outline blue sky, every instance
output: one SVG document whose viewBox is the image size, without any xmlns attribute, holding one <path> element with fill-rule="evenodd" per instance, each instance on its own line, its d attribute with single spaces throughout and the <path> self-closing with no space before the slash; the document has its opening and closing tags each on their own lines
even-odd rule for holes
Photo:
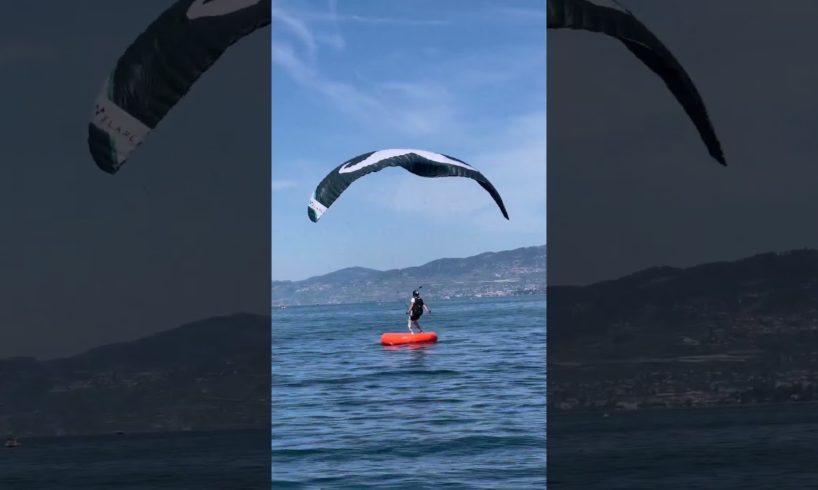
<svg viewBox="0 0 818 490">
<path fill-rule="evenodd" d="M 545 3 L 540 1 L 507 1 L 417 0 L 410 2 L 337 1 L 273 1 L 272 46 L 272 273 L 273 279 L 300 279 L 354 265 L 381 269 L 416 265 L 441 257 L 454 257 L 546 243 L 546 74 Z M 399 169 L 388 169 L 356 181 L 316 224 L 307 220 L 306 205 L 315 186 L 331 169 L 355 155 L 384 148 L 418 148 L 452 155 L 477 167 L 497 186 L 512 219 L 506 222 L 488 194 L 474 182 L 464 178 L 424 179 Z"/>
</svg>

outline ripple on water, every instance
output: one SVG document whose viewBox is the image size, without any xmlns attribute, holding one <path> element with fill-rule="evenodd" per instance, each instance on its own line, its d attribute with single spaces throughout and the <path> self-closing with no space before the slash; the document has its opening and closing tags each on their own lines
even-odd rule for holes
<svg viewBox="0 0 818 490">
<path fill-rule="evenodd" d="M 353 316 L 348 315 L 349 308 L 336 306 L 292 308 L 273 313 L 273 477 L 278 488 L 500 488 L 543 488 L 545 483 L 545 296 L 474 301 L 436 301 L 435 316 L 425 319 L 424 328 L 438 332 L 440 342 L 423 346 L 387 348 L 378 343 L 380 334 L 403 322 L 402 313 L 389 305 L 357 305 Z M 302 342 L 300 335 L 309 330 L 311 342 Z M 340 317 L 349 325 L 337 326 Z"/>
</svg>

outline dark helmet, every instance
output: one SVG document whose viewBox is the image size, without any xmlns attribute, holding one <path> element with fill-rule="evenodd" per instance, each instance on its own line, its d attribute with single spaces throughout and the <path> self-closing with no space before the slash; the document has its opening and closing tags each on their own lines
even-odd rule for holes
<svg viewBox="0 0 818 490">
<path fill-rule="evenodd" d="M 412 295 L 414 298 L 418 298 L 420 295 L 418 290 L 414 290 L 412 293 Z"/>
</svg>

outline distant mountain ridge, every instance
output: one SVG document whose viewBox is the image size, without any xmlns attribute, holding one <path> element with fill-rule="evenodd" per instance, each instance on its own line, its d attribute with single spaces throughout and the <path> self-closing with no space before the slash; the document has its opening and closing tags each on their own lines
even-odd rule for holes
<svg viewBox="0 0 818 490">
<path fill-rule="evenodd" d="M 768 402 L 818 400 L 818 250 L 795 250 L 787 252 L 761 254 L 735 261 L 710 263 L 687 268 L 654 267 L 617 279 L 584 286 L 555 286 L 548 289 L 549 373 L 549 402 L 553 408 L 611 408 L 618 405 L 637 407 L 697 406 Z"/>
<path fill-rule="evenodd" d="M 549 318 L 555 318 L 549 334 L 570 337 L 589 334 L 619 323 L 685 324 L 709 320 L 714 312 L 731 317 L 750 314 L 777 315 L 818 313 L 818 250 L 795 250 L 779 253 L 765 253 L 734 261 L 713 262 L 687 268 L 653 267 L 613 280 L 608 280 L 585 286 L 549 286 Z"/>
<path fill-rule="evenodd" d="M 555 286 L 548 289 L 548 404 L 557 410 L 687 406 L 810 401 L 818 401 L 818 250 L 800 250 L 762 254 L 735 261 L 711 263 L 688 268 L 654 267 L 621 278 L 585 286 Z M 0 433 L 15 433 L 21 436 L 156 431 L 270 428 L 270 349 L 258 347 L 270 340 L 271 316 L 239 314 L 197 321 L 141 339 L 102 346 L 68 358 L 44 361 L 23 357 L 0 359 Z M 404 269 L 409 287 L 416 287 L 417 273 L 433 278 L 436 269 L 445 280 L 463 268 L 462 278 L 486 277 L 490 291 L 507 278 L 523 278 L 508 284 L 525 284 L 529 274 L 544 282 L 545 247 L 531 247 L 504 252 L 482 254 L 464 259 L 441 259 L 417 268 Z M 349 267 L 328 276 L 365 281 L 391 272 Z M 435 297 L 444 290 L 434 286 Z"/>
<path fill-rule="evenodd" d="M 105 345 L 71 357 L 44 361 L 23 357 L 0 360 L 0 434 L 13 433 L 21 436 L 193 430 L 244 429 L 269 429 L 270 360 L 269 349 L 259 349 L 259 342 L 270 343 L 270 316 L 238 314 L 198 321 L 133 341 Z"/>
<path fill-rule="evenodd" d="M 546 282 L 546 245 L 496 252 L 487 252 L 464 258 L 442 258 L 418 266 L 382 271 L 361 267 L 351 267 L 299 281 L 273 281 L 272 286 L 272 305 L 342 304 L 369 301 L 390 301 L 396 299 L 403 299 L 415 288 L 422 285 L 425 293 L 441 299 L 474 297 L 503 296 L 544 293 Z"/>
</svg>

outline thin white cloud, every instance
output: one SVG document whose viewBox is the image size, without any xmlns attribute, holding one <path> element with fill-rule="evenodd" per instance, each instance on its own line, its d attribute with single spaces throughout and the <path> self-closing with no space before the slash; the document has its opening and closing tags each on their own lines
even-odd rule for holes
<svg viewBox="0 0 818 490">
<path fill-rule="evenodd" d="M 278 43 L 274 41 L 271 46 L 272 62 L 284 68 L 291 77 L 298 82 L 308 85 L 312 85 L 315 76 L 312 69 L 296 55 L 294 51 L 289 45 Z"/>
<path fill-rule="evenodd" d="M 293 181 L 285 180 L 272 180 L 271 187 L 272 191 L 276 191 L 293 188 L 297 187 L 297 183 Z"/>
<path fill-rule="evenodd" d="M 365 16 L 354 14 L 342 14 L 338 12 L 337 1 L 331 0 L 328 3 L 328 12 L 309 12 L 303 14 L 303 18 L 311 21 L 322 22 L 342 23 L 346 22 L 364 24 L 380 24 L 399 25 L 422 26 L 446 26 L 450 24 L 449 20 L 435 19 L 417 19 L 402 17 L 377 17 Z"/>
<path fill-rule="evenodd" d="M 312 33 L 303 22 L 274 7 L 272 9 L 272 19 L 285 26 L 304 44 L 310 56 L 314 55 L 317 49 L 315 38 Z"/>
<path fill-rule="evenodd" d="M 493 16 L 500 15 L 517 20 L 543 23 L 546 19 L 546 9 L 544 8 L 539 9 L 520 7 L 500 7 L 502 8 L 492 9 L 489 13 Z"/>
<path fill-rule="evenodd" d="M 272 62 L 282 67 L 296 81 L 305 86 L 322 94 L 338 109 L 354 117 L 362 123 L 379 127 L 385 124 L 405 135 L 414 136 L 435 134 L 444 128 L 449 130 L 456 126 L 456 117 L 453 109 L 454 99 L 445 87 L 428 82 L 407 82 L 374 84 L 361 80 L 358 85 L 327 79 L 321 76 L 310 60 L 299 56 L 290 44 L 274 40 L 272 44 Z"/>
<path fill-rule="evenodd" d="M 371 17 L 356 15 L 341 15 L 337 17 L 339 21 L 345 21 L 358 23 L 373 24 L 411 25 L 416 26 L 445 26 L 450 25 L 450 22 L 446 20 L 432 19 L 417 19 L 399 18 L 377 17 Z"/>
</svg>

